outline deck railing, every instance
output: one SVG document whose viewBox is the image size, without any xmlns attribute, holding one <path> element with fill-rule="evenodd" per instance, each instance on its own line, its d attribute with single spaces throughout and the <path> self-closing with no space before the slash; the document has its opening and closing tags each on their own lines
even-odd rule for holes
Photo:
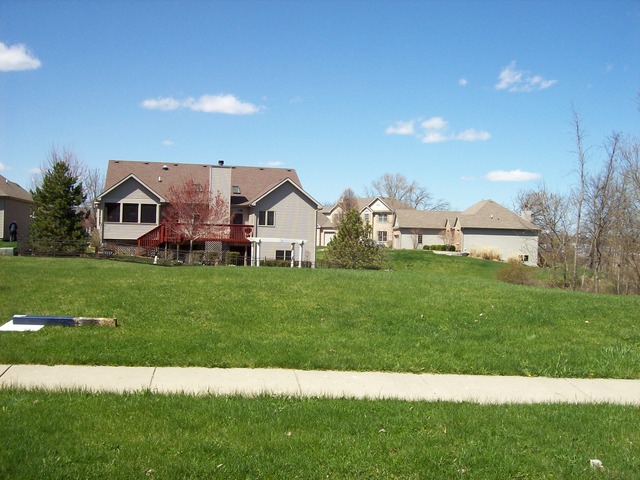
<svg viewBox="0 0 640 480">
<path fill-rule="evenodd" d="M 249 243 L 248 237 L 253 236 L 253 226 L 249 225 L 221 224 L 213 224 L 206 226 L 198 236 L 192 240 L 197 242 L 212 241 L 219 241 L 229 243 Z M 187 240 L 181 232 L 180 225 L 169 227 L 164 222 L 137 239 L 138 247 L 149 249 L 155 248 L 164 243 L 182 243 Z"/>
</svg>

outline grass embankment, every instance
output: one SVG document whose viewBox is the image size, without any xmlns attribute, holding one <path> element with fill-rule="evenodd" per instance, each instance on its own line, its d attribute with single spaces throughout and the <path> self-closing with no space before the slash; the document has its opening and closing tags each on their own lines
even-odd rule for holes
<svg viewBox="0 0 640 480">
<path fill-rule="evenodd" d="M 0 333 L 0 363 L 89 364 L 120 365 L 254 367 L 552 376 L 640 378 L 639 297 L 595 295 L 513 285 L 495 281 L 495 273 L 501 264 L 466 258 L 443 257 L 421 251 L 389 253 L 390 271 L 362 271 L 216 267 L 162 267 L 86 259 L 0 258 L 0 319 L 8 320 L 15 314 L 118 317 L 119 328 L 45 328 L 36 333 Z"/>
<path fill-rule="evenodd" d="M 120 479 L 147 478 L 175 479 L 200 478 L 314 478 L 499 479 L 514 478 L 606 479 L 637 479 L 640 456 L 640 410 L 630 407 L 599 405 L 486 405 L 314 399 L 162 396 L 149 394 L 101 395 L 82 393 L 0 390 L 0 478 L 99 478 Z M 590 468 L 590 459 L 601 459 L 606 470 Z"/>
</svg>

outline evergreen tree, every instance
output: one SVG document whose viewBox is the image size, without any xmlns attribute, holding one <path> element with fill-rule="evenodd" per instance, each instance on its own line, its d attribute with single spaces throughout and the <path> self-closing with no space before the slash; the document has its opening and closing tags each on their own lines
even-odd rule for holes
<svg viewBox="0 0 640 480">
<path fill-rule="evenodd" d="M 340 223 L 338 232 L 328 246 L 325 255 L 328 262 L 337 267 L 351 269 L 380 269 L 382 265 L 383 255 L 381 248 L 371 239 L 371 225 L 363 225 L 362 220 L 357 210 L 351 209 L 345 214 Z"/>
<path fill-rule="evenodd" d="M 39 186 L 31 192 L 34 201 L 33 214 L 33 220 L 30 230 L 31 240 L 53 242 L 82 240 L 85 236 L 83 225 L 84 213 L 78 209 L 85 200 L 82 185 L 71 172 L 68 165 L 61 160 L 53 164 L 50 169 L 46 171 Z"/>
</svg>

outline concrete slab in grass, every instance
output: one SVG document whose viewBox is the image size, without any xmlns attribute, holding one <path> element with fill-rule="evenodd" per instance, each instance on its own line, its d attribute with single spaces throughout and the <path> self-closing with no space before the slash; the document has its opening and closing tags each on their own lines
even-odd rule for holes
<svg viewBox="0 0 640 480">
<path fill-rule="evenodd" d="M 13 365 L 0 378 L 0 385 L 7 386 L 18 386 L 24 388 L 67 389 L 82 389 L 99 392 L 118 392 L 148 390 L 154 371 L 154 367 L 117 367 L 91 366 L 76 366 L 60 365 L 56 366 L 34 365 Z"/>
<path fill-rule="evenodd" d="M 433 399 L 458 402 L 463 401 L 482 403 L 495 403 L 499 404 L 510 403 L 578 403 L 586 400 L 584 393 L 579 391 L 562 379 L 535 377 L 503 376 L 435 375 L 424 374 L 420 375 L 427 386 Z"/>
<path fill-rule="evenodd" d="M 640 405 L 640 381 L 636 380 L 614 379 L 565 379 L 565 381 L 584 394 L 586 398 L 584 402 L 599 403 L 611 403 Z"/>
<path fill-rule="evenodd" d="M 407 373 L 398 373 L 338 371 L 325 372 L 319 371 L 303 371 L 297 370 L 296 374 L 298 378 L 302 395 L 338 398 L 368 398 L 373 399 L 392 398 L 408 400 L 416 400 L 425 399 L 426 389 L 419 375 Z"/>
<path fill-rule="evenodd" d="M 254 396 L 262 394 L 287 395 L 300 395 L 300 390 L 294 370 L 272 369 L 208 368 L 195 368 L 163 367 L 156 370 L 151 387 L 152 391 L 162 393 L 180 392 L 194 394 L 215 394 L 224 395 L 239 394 L 249 396 Z"/>
</svg>

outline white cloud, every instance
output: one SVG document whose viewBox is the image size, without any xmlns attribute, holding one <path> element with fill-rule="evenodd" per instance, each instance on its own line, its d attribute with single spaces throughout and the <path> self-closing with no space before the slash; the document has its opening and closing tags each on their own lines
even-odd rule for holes
<svg viewBox="0 0 640 480">
<path fill-rule="evenodd" d="M 439 117 L 433 117 L 422 122 L 420 126 L 426 130 L 434 131 L 432 130 L 444 130 L 448 128 L 448 122 L 443 119 L 444 118 L 437 116 Z"/>
<path fill-rule="evenodd" d="M 440 143 L 445 142 L 451 140 L 451 137 L 445 136 L 442 132 L 436 131 L 428 131 L 421 137 L 423 143 L 429 143 L 427 144 L 436 143 Z"/>
<path fill-rule="evenodd" d="M 503 68 L 498 77 L 498 81 L 495 86 L 496 90 L 506 90 L 509 92 L 528 92 L 547 89 L 557 83 L 557 80 L 548 80 L 539 75 L 535 75 L 531 76 L 529 72 L 525 70 L 520 70 L 516 69 L 516 62 L 512 61 L 509 65 Z"/>
<path fill-rule="evenodd" d="M 1 162 L 0 163 L 0 171 L 4 171 L 9 170 L 12 168 L 5 165 Z"/>
<path fill-rule="evenodd" d="M 169 140 L 164 140 L 161 145 L 171 147 L 169 146 L 173 146 L 176 144 L 173 141 Z"/>
<path fill-rule="evenodd" d="M 169 111 L 178 109 L 182 106 L 181 102 L 172 98 L 158 98 L 156 99 L 148 99 L 143 101 L 142 104 L 143 108 L 150 109 Z"/>
<path fill-rule="evenodd" d="M 41 61 L 34 56 L 31 53 L 24 44 L 19 44 L 8 46 L 1 42 L 0 43 L 0 71 L 17 71 L 37 69 L 41 66 Z"/>
<path fill-rule="evenodd" d="M 398 121 L 388 127 L 385 133 L 389 134 L 410 135 L 417 137 L 424 143 L 431 144 L 452 141 L 464 141 L 468 142 L 477 141 L 485 141 L 490 139 L 490 134 L 485 131 L 478 131 L 474 129 L 468 129 L 460 133 L 449 133 L 449 123 L 442 117 L 437 116 L 422 120 Z M 420 129 L 416 132 L 415 125 L 417 121 Z"/>
<path fill-rule="evenodd" d="M 415 121 L 411 120 L 409 121 L 398 121 L 393 124 L 387 128 L 385 132 L 386 134 L 405 135 L 415 135 L 414 122 Z"/>
<path fill-rule="evenodd" d="M 490 139 L 491 137 L 489 133 L 485 131 L 478 131 L 474 129 L 468 129 L 456 135 L 456 139 L 462 141 L 470 142 L 479 141 L 485 141 Z"/>
<path fill-rule="evenodd" d="M 242 102 L 233 95 L 227 94 L 220 95 L 204 95 L 197 99 L 190 97 L 180 100 L 170 97 L 159 97 L 155 99 L 147 99 L 142 102 L 143 108 L 150 109 L 169 111 L 180 109 L 188 109 L 194 111 L 209 113 L 220 113 L 234 115 L 246 115 L 258 113 L 261 108 L 249 102 Z"/>
<path fill-rule="evenodd" d="M 267 161 L 267 166 L 272 167 L 276 167 L 284 165 L 282 161 L 269 161 L 268 163 Z"/>
<path fill-rule="evenodd" d="M 486 179 L 493 182 L 523 182 L 535 180 L 538 180 L 542 178 L 539 173 L 528 172 L 517 169 L 509 171 L 499 170 L 489 172 L 485 177 Z"/>
<path fill-rule="evenodd" d="M 468 80 L 464 78 L 460 78 L 458 81 L 458 84 L 463 87 L 468 85 Z"/>
</svg>

